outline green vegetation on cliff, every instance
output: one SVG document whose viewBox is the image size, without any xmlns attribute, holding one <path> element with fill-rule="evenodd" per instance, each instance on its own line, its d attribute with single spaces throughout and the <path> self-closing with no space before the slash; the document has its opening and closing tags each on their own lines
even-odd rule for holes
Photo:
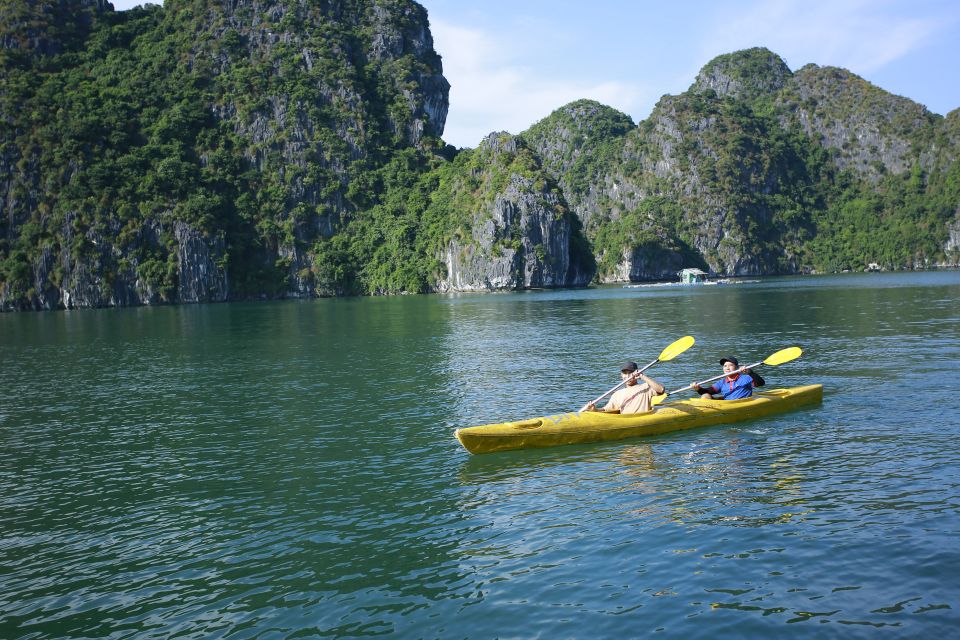
<svg viewBox="0 0 960 640">
<path fill-rule="evenodd" d="M 561 175 L 568 192 L 577 199 L 587 197 L 594 184 L 618 162 L 622 152 L 622 138 L 635 127 L 633 121 L 625 114 L 590 100 L 579 100 L 559 109 L 524 132 L 521 137 L 542 156 L 545 168 L 552 173 Z"/>
<path fill-rule="evenodd" d="M 0 222 L 0 309 L 96 306 L 257 297 L 425 292 L 449 286 L 449 251 L 478 248 L 477 228 L 487 224 L 509 192 L 537 217 L 550 212 L 564 239 L 558 256 L 516 223 L 499 219 L 489 258 L 527 245 L 537 264 L 570 264 L 570 274 L 550 282 L 669 277 L 678 264 L 738 275 L 862 269 L 873 263 L 892 269 L 947 264 L 948 226 L 960 224 L 960 110 L 943 118 L 840 69 L 807 65 L 793 74 L 776 54 L 760 47 L 720 56 L 704 67 L 687 93 L 662 98 L 648 119 L 635 125 L 627 115 L 588 99 L 569 103 L 518 136 L 493 134 L 475 149 L 456 152 L 441 141 L 449 89 L 430 39 L 425 10 L 410 0 L 332 0 L 325 2 L 177 0 L 118 13 L 93 0 L 10 0 L 0 7 L 0 192 L 5 194 Z"/>
<path fill-rule="evenodd" d="M 123 12 L 97 11 L 94 4 L 45 2 L 42 7 L 15 0 L 0 11 L 0 38 L 13 45 L 2 50 L 5 69 L 0 95 L 0 158 L 9 197 L 0 225 L 0 284 L 8 299 L 27 306 L 44 294 L 37 287 L 65 287 L 66 272 L 93 271 L 106 299 L 118 278 L 133 280 L 156 301 L 174 300 L 177 283 L 177 222 L 225 248 L 217 260 L 229 275 L 232 297 L 285 294 L 295 279 L 318 283 L 320 292 L 359 293 L 425 289 L 425 260 L 411 261 L 408 254 L 417 235 L 417 184 L 437 165 L 441 126 L 410 104 L 447 100 L 436 54 L 413 40 L 426 16 L 416 4 L 399 0 L 383 3 L 344 0 L 320 4 L 249 2 L 231 13 L 210 0 L 176 0 Z M 35 264 L 51 262 L 48 282 L 37 282 Z M 437 97 L 416 97 L 432 81 Z"/>
<path fill-rule="evenodd" d="M 749 274 L 862 269 L 875 262 L 884 268 L 922 267 L 950 261 L 945 254 L 947 227 L 958 211 L 957 157 L 960 152 L 955 122 L 930 113 L 920 105 L 888 93 L 843 70 L 808 66 L 793 75 L 779 57 L 765 49 L 752 49 L 720 56 L 705 66 L 689 92 L 663 98 L 646 121 L 627 131 L 596 125 L 600 109 L 582 101 L 561 108 L 526 132 L 544 158 L 580 217 L 587 221 L 587 235 L 600 259 L 598 275 L 606 279 L 622 273 L 624 255 L 644 265 L 630 277 L 662 277 L 658 264 L 700 264 L 719 273 Z M 581 181 L 583 165 L 598 158 L 602 162 L 591 162 L 587 187 Z M 579 134 L 578 145 L 571 145 L 572 132 Z"/>
</svg>

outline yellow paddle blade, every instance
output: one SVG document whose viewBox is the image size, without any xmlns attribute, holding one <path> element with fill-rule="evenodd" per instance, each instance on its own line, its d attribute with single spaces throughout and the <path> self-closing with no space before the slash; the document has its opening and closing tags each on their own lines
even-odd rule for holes
<svg viewBox="0 0 960 640">
<path fill-rule="evenodd" d="M 667 394 L 661 394 L 652 398 L 651 405 L 654 406 L 658 405 L 665 401 L 668 397 Z"/>
<path fill-rule="evenodd" d="M 802 350 L 798 347 L 791 347 L 779 351 L 766 358 L 763 362 L 764 364 L 774 366 L 782 364 L 793 360 L 801 356 Z"/>
<path fill-rule="evenodd" d="M 662 361 L 668 361 L 679 355 L 691 347 L 696 342 L 693 336 L 686 336 L 680 339 L 679 339 L 664 349 L 657 360 Z"/>
</svg>

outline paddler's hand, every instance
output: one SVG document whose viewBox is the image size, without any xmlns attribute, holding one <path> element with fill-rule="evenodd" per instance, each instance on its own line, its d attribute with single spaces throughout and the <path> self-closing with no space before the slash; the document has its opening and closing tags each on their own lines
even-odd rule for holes
<svg viewBox="0 0 960 640">
<path fill-rule="evenodd" d="M 596 407 L 594 403 L 590 403 L 586 405 L 585 410 L 586 411 L 596 411 Z"/>
<path fill-rule="evenodd" d="M 635 384 L 639 384 L 641 381 L 646 384 L 658 395 L 665 392 L 665 388 L 659 383 L 653 379 L 641 372 L 636 372 Z"/>
</svg>

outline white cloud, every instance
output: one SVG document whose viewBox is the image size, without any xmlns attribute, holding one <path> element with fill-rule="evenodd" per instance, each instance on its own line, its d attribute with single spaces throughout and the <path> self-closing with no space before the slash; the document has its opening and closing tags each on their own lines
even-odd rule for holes
<svg viewBox="0 0 960 640">
<path fill-rule="evenodd" d="M 461 27 L 432 19 L 431 28 L 436 50 L 442 54 L 444 74 L 451 84 L 450 109 L 443 139 L 457 147 L 475 147 L 486 134 L 498 130 L 505 130 L 515 134 L 521 132 L 556 109 L 574 100 L 588 98 L 630 113 L 635 112 L 642 100 L 651 98 L 638 88 L 624 83 L 612 81 L 587 82 L 572 78 L 547 77 L 541 71 L 516 63 L 522 54 L 509 43 L 481 30 Z"/>
<path fill-rule="evenodd" d="M 707 57 L 751 46 L 766 46 L 784 57 L 793 70 L 809 62 L 825 65 L 844 67 L 860 75 L 872 73 L 925 45 L 931 37 L 945 25 L 931 19 L 908 18 L 888 10 L 888 4 L 871 0 L 838 0 L 824 3 L 794 0 L 760 2 L 751 9 L 734 13 L 724 11 L 731 19 L 715 24 L 705 40 L 709 47 L 703 54 Z"/>
</svg>

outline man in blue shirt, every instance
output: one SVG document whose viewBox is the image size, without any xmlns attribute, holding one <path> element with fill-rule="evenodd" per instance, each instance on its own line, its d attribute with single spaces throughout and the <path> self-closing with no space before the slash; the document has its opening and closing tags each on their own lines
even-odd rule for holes
<svg viewBox="0 0 960 640">
<path fill-rule="evenodd" d="M 732 357 L 726 357 L 719 360 L 726 377 L 708 387 L 702 387 L 694 383 L 693 390 L 700 394 L 702 399 L 715 399 L 730 400 L 751 397 L 754 388 L 763 386 L 766 382 L 760 375 L 745 367 L 740 368 L 737 359 Z"/>
</svg>

